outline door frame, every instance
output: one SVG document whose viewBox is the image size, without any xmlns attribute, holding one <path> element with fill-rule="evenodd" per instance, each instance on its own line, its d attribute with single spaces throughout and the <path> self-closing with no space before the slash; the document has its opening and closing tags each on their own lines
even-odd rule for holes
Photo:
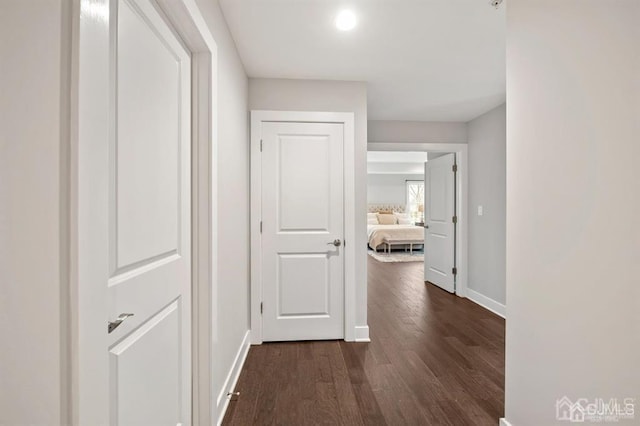
<svg viewBox="0 0 640 426">
<path fill-rule="evenodd" d="M 251 344 L 256 345 L 262 344 L 262 316 L 260 310 L 263 289 L 261 272 L 262 268 L 262 258 L 260 224 L 262 213 L 262 186 L 261 179 L 262 163 L 260 147 L 262 122 L 334 123 L 343 124 L 344 128 L 343 162 L 344 178 L 344 292 L 344 341 L 355 341 L 356 311 L 356 276 L 355 261 L 357 252 L 355 234 L 356 227 L 355 182 L 355 168 L 353 167 L 355 155 L 355 113 L 251 110 L 251 136 L 250 140 L 251 150 L 251 217 L 250 221 L 251 249 L 251 308 Z"/>
<path fill-rule="evenodd" d="M 69 389 L 62 403 L 66 418 L 74 425 L 104 423 L 109 415 L 104 405 L 92 406 L 91 401 L 109 400 L 108 389 L 96 389 L 93 385 L 96 374 L 87 360 L 103 349 L 103 337 L 94 330 L 105 329 L 107 318 L 106 303 L 103 311 L 93 309 L 93 300 L 107 300 L 106 287 L 83 264 L 87 238 L 101 233 L 87 228 L 88 213 L 79 210 L 80 200 L 91 198 L 91 186 L 85 177 L 85 170 L 95 167 L 104 169 L 102 157 L 110 141 L 107 120 L 110 102 L 108 93 L 95 93 L 94 87 L 110 87 L 109 62 L 109 20 L 111 0 L 74 0 L 68 12 L 68 22 L 63 20 L 71 34 L 68 49 L 71 74 L 69 85 L 70 98 L 68 116 L 70 135 L 68 149 L 68 193 L 63 201 L 68 213 L 68 239 L 66 248 L 69 261 L 68 310 L 63 315 L 62 325 L 68 346 L 64 377 Z M 210 349 L 213 332 L 216 328 L 217 250 L 217 172 L 217 44 L 209 30 L 195 0 L 150 0 L 154 6 L 167 21 L 190 53 L 192 61 L 191 222 L 192 277 L 191 288 L 191 348 L 185 348 L 191 357 L 191 424 L 212 424 L 215 408 L 212 402 L 211 366 L 213 359 Z M 99 382 L 105 382 L 104 372 L 98 372 Z M 96 200 L 100 205 L 106 206 L 105 200 Z"/>
<path fill-rule="evenodd" d="M 367 146 L 367 151 L 426 151 L 431 152 L 456 153 L 457 174 L 456 179 L 456 214 L 458 218 L 456 229 L 456 262 L 457 272 L 455 288 L 455 294 L 461 297 L 467 297 L 468 281 L 468 177 L 468 145 L 464 143 L 407 143 L 385 142 L 370 142 Z"/>
</svg>

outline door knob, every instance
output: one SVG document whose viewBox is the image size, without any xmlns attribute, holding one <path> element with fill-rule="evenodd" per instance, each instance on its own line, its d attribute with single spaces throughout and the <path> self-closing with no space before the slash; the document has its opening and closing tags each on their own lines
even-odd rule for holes
<svg viewBox="0 0 640 426">
<path fill-rule="evenodd" d="M 332 245 L 336 247 L 342 246 L 341 245 L 342 243 L 340 239 L 336 239 L 332 242 L 327 243 L 327 245 Z"/>
<path fill-rule="evenodd" d="M 108 324 L 108 333 L 110 333 L 114 331 L 121 323 L 129 317 L 135 315 L 132 313 L 124 313 L 119 315 L 117 319 L 114 321 L 109 321 Z"/>
<path fill-rule="evenodd" d="M 429 226 L 425 224 L 424 227 L 425 229 L 429 229 Z"/>
</svg>

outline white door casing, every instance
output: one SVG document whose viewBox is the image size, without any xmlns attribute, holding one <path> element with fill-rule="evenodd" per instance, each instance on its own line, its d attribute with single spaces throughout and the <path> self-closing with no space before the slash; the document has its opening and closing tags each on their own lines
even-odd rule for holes
<svg viewBox="0 0 640 426">
<path fill-rule="evenodd" d="M 110 2 L 80 3 L 79 76 L 78 90 L 81 106 L 78 115 L 77 246 L 78 346 L 77 372 L 79 392 L 74 398 L 74 419 L 77 424 L 191 424 L 191 67 L 191 57 L 173 30 L 149 0 L 114 0 Z M 114 321 L 122 313 L 133 314 L 111 332 L 107 333 L 107 320 Z M 105 68 L 108 82 L 98 79 Z M 107 134 L 109 138 L 90 137 Z"/>
<path fill-rule="evenodd" d="M 456 214 L 455 205 L 455 154 L 448 154 L 425 163 L 425 206 L 424 210 L 425 216 L 425 260 L 424 271 L 425 279 L 451 293 L 455 293 L 455 276 L 453 272 L 455 265 L 455 227 L 454 218 Z"/>
<path fill-rule="evenodd" d="M 342 339 L 344 335 L 344 249 L 342 243 L 344 239 L 343 159 L 344 127 L 343 123 L 307 123 L 267 122 L 262 124 L 262 225 L 263 341 L 330 339 Z"/>
</svg>

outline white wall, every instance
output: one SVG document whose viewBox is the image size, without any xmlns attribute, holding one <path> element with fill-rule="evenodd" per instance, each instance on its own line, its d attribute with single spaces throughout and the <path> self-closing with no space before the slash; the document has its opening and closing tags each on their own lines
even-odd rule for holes
<svg viewBox="0 0 640 426">
<path fill-rule="evenodd" d="M 0 3 L 0 213 L 0 424 L 57 424 L 68 421 L 67 412 L 61 408 L 66 403 L 63 378 L 66 343 L 61 319 L 65 309 L 63 283 L 66 279 L 66 258 L 61 248 L 62 243 L 61 163 L 65 154 L 62 149 L 65 128 L 61 123 L 61 112 L 66 101 L 61 89 L 63 58 L 61 49 L 63 9 L 61 0 L 30 1 L 11 0 Z"/>
<path fill-rule="evenodd" d="M 214 406 L 220 394 L 229 391 L 223 386 L 249 326 L 249 272 L 250 268 L 249 247 L 249 154 L 248 119 L 248 80 L 217 0 L 196 0 L 218 47 L 218 158 L 217 165 L 218 183 L 218 263 L 217 292 L 217 306 L 214 310 L 216 316 L 213 320 L 214 330 L 211 351 L 213 357 L 212 374 L 213 400 Z"/>
<path fill-rule="evenodd" d="M 395 174 L 399 175 L 404 174 L 423 174 L 424 168 L 424 163 L 394 162 L 384 163 L 386 162 L 368 162 L 367 169 L 368 174 Z"/>
<path fill-rule="evenodd" d="M 640 181 L 638 167 L 640 148 L 640 3 L 636 0 L 563 0 L 509 0 L 507 11 L 507 303 L 506 342 L 506 419 L 515 426 L 561 424 L 554 419 L 556 398 L 635 398 L 635 420 L 619 424 L 640 423 L 640 263 L 638 259 L 640 251 Z"/>
<path fill-rule="evenodd" d="M 366 212 L 366 176 L 367 113 L 366 84 L 358 82 L 326 81 L 277 79 L 257 79 L 251 78 L 249 82 L 249 109 L 254 110 L 324 111 L 329 112 L 355 112 L 355 187 L 356 223 L 362 223 L 356 230 L 356 245 L 366 247 L 366 229 L 365 224 L 362 220 Z M 366 251 L 356 253 L 356 263 L 355 267 L 357 280 L 356 285 L 356 327 L 367 327 L 367 293 L 366 270 Z"/>
<path fill-rule="evenodd" d="M 368 142 L 393 143 L 463 143 L 467 142 L 467 127 L 465 122 L 433 122 L 399 121 L 372 120 L 368 122 Z"/>
<path fill-rule="evenodd" d="M 469 258 L 468 287 L 473 290 L 503 305 L 506 301 L 506 130 L 506 105 L 503 104 L 468 123 L 469 183 L 469 232 L 468 236 Z M 477 209 L 481 204 L 483 208 L 483 215 L 479 217 Z"/>
<path fill-rule="evenodd" d="M 367 193 L 367 202 L 370 204 L 395 204 L 406 205 L 406 180 L 424 180 L 424 174 L 417 175 L 411 174 L 368 174 Z"/>
</svg>

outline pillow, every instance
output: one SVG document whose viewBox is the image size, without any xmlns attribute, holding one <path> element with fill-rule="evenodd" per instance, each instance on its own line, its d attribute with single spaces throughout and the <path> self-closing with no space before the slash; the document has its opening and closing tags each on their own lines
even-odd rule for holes
<svg viewBox="0 0 640 426">
<path fill-rule="evenodd" d="M 392 214 L 378 214 L 377 217 L 379 224 L 384 225 L 390 225 L 397 224 L 397 217 Z"/>
<path fill-rule="evenodd" d="M 368 218 L 368 220 L 367 224 L 370 225 L 375 225 L 379 224 L 377 217 L 375 218 Z"/>
<path fill-rule="evenodd" d="M 377 222 L 377 213 L 369 213 L 367 214 L 367 218 L 368 220 L 375 219 Z"/>
<path fill-rule="evenodd" d="M 397 219 L 397 223 L 401 225 L 408 225 L 413 223 L 408 213 L 401 213 L 395 212 L 394 215 Z"/>
</svg>

